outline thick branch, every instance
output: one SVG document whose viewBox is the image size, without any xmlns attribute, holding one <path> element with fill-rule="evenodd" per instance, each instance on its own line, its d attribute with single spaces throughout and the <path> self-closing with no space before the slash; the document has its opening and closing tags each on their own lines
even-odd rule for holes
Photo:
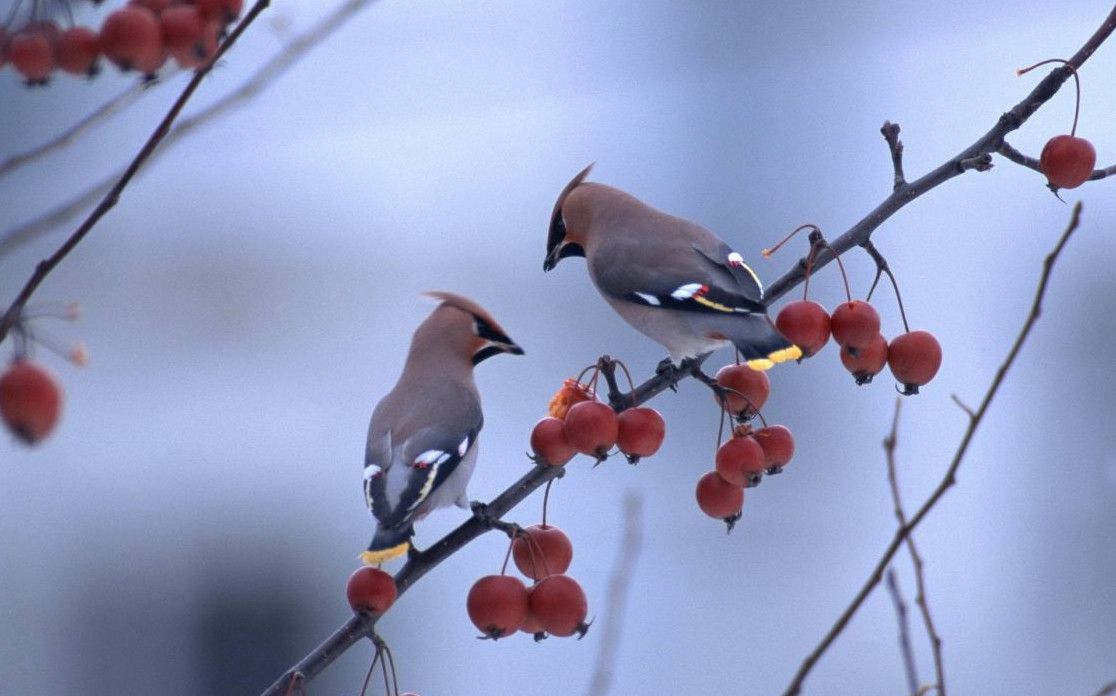
<svg viewBox="0 0 1116 696">
<path fill-rule="evenodd" d="M 889 196 L 855 225 L 831 242 L 831 250 L 825 250 L 818 254 L 812 266 L 812 273 L 832 261 L 834 256 L 866 242 L 880 225 L 907 204 L 930 190 L 970 169 L 980 170 L 990 165 L 990 154 L 1001 151 L 1005 136 L 1022 126 L 1036 110 L 1051 98 L 1072 75 L 1116 29 L 1116 7 L 1115 5 L 1100 27 L 1068 61 L 1071 67 L 1065 66 L 1053 70 L 1020 102 L 1009 111 L 1001 115 L 996 124 L 977 141 L 940 166 L 913 182 L 897 185 Z M 788 272 L 770 284 L 765 294 L 765 301 L 772 302 L 785 294 L 803 280 L 805 267 L 801 260 Z"/>
<path fill-rule="evenodd" d="M 900 547 L 955 481 L 955 475 L 985 414 L 1041 313 L 1042 302 L 1054 264 L 1071 235 L 1078 225 L 1081 208 L 1081 203 L 1074 206 L 1070 222 L 1054 248 L 1044 260 L 1043 269 L 1030 313 L 1004 361 L 998 369 L 980 405 L 974 412 L 951 463 L 939 485 L 910 520 L 899 528 L 865 583 L 849 605 L 817 646 L 805 659 L 785 691 L 783 696 L 795 696 L 800 693 L 803 682 L 816 663 L 840 634 L 871 592 L 880 581 L 885 570 Z"/>
</svg>

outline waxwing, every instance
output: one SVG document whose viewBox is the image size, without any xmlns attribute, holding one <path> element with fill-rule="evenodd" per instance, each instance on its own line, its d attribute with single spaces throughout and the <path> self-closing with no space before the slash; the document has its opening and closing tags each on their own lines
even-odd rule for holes
<svg viewBox="0 0 1116 696">
<path fill-rule="evenodd" d="M 590 276 L 600 293 L 619 315 L 639 331 L 664 345 L 676 365 L 686 358 L 697 358 L 731 342 L 751 366 L 763 370 L 775 363 L 801 357 L 801 351 L 782 336 L 767 316 L 761 282 L 741 256 L 708 230 L 692 222 L 660 212 L 623 191 L 602 184 L 584 181 L 592 164 L 575 176 L 560 194 L 551 216 L 544 269 L 549 272 L 563 257 L 585 256 Z"/>
<path fill-rule="evenodd" d="M 446 292 L 429 292 L 441 302 L 415 332 L 402 373 L 394 388 L 377 404 L 372 415 L 367 442 L 364 473 L 365 500 L 378 524 L 368 550 L 361 554 L 361 560 L 370 566 L 398 556 L 410 550 L 414 523 L 436 508 L 454 505 L 469 507 L 466 489 L 477 457 L 477 437 L 483 423 L 479 394 L 473 378 L 473 367 L 485 359 L 500 353 L 523 354 L 523 350 L 511 340 L 489 313 L 469 299 Z"/>
</svg>

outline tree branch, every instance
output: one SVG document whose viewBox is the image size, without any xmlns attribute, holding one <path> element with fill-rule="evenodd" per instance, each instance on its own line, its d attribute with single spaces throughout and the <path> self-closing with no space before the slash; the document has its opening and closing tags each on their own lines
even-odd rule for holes
<svg viewBox="0 0 1116 696">
<path fill-rule="evenodd" d="M 34 292 L 50 273 L 85 237 L 104 216 L 115 206 L 123 192 L 135 175 L 167 136 L 173 123 L 206 76 L 218 62 L 270 3 L 270 0 L 258 0 L 231 33 L 221 44 L 213 57 L 197 71 L 161 121 L 120 177 L 97 206 L 62 245 L 48 258 L 38 263 L 33 273 L 11 305 L 0 319 L 0 343 L 4 340 L 11 329 L 19 322 L 24 307 Z"/>
<path fill-rule="evenodd" d="M 1000 116 L 996 124 L 979 139 L 952 158 L 913 182 L 900 184 L 901 171 L 896 171 L 896 184 L 892 193 L 863 218 L 831 243 L 831 248 L 821 251 L 813 261 L 812 273 L 834 260 L 835 256 L 868 241 L 874 231 L 896 212 L 923 194 L 970 169 L 981 171 L 991 166 L 991 153 L 1000 152 L 1006 136 L 1023 125 L 1035 111 L 1048 101 L 1073 74 L 1116 29 L 1116 5 L 1099 28 L 1069 60 L 1069 65 L 1054 69 L 1020 102 Z M 769 303 L 781 297 L 802 281 L 804 277 L 805 264 L 801 259 L 793 268 L 768 286 L 763 299 Z M 885 122 L 884 134 L 890 145 L 889 126 L 895 130 L 894 137 L 897 143 L 898 127 Z M 893 163 L 897 159 L 892 145 Z"/>
<path fill-rule="evenodd" d="M 913 535 L 908 535 L 905 541 L 912 563 L 916 580 L 916 604 L 919 608 L 931 644 L 936 676 L 935 688 L 939 696 L 946 696 L 942 650 L 942 643 L 931 614 L 926 594 L 923 559 L 917 549 Z M 897 397 L 891 430 L 883 444 L 886 456 L 888 480 L 894 506 L 894 512 L 900 528 L 907 526 L 908 522 L 903 506 L 897 479 L 896 456 L 899 418 L 902 400 Z"/>
<path fill-rule="evenodd" d="M 984 397 L 972 416 L 956 452 L 941 482 L 908 523 L 899 528 L 865 583 L 819 644 L 805 659 L 785 691 L 783 696 L 795 696 L 800 693 L 803 682 L 820 658 L 840 634 L 871 592 L 880 581 L 885 570 L 899 548 L 945 493 L 955 482 L 955 475 L 985 414 L 1041 313 L 1041 306 L 1054 264 L 1071 235 L 1078 226 L 1081 208 L 1080 202 L 1074 206 L 1070 221 L 1056 245 L 1044 260 L 1043 269 L 1030 313 L 1004 361 L 998 369 Z"/>
</svg>

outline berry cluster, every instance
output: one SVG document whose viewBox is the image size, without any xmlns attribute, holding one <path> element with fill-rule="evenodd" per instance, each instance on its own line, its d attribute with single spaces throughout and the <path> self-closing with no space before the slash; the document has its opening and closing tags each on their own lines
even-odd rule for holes
<svg viewBox="0 0 1116 696">
<path fill-rule="evenodd" d="M 730 530 L 741 517 L 744 498 L 744 488 L 758 486 L 764 474 L 779 474 L 794 454 L 794 441 L 790 430 L 783 425 L 765 425 L 756 431 L 748 422 L 757 416 L 770 395 L 770 382 L 765 372 L 753 369 L 745 364 L 732 364 L 719 369 L 715 378 L 717 387 L 714 394 L 724 413 L 730 414 L 738 423 L 729 439 L 718 447 L 715 456 L 715 468 L 699 477 L 695 493 L 699 508 L 710 517 L 723 520 Z"/>
<path fill-rule="evenodd" d="M 519 578 L 504 573 L 482 577 L 474 583 L 467 596 L 467 609 L 469 617 L 485 638 L 496 639 L 521 631 L 541 640 L 548 635 L 566 637 L 576 634 L 580 637 L 586 633 L 588 608 L 586 596 L 577 581 L 565 574 L 572 560 L 573 548 L 569 539 L 560 529 L 544 522 L 519 531 L 513 539 L 509 550 L 518 569 L 534 582 L 529 589 Z"/>
<path fill-rule="evenodd" d="M 93 76 L 98 72 L 101 55 L 124 71 L 134 70 L 151 77 L 171 58 L 182 68 L 192 69 L 201 66 L 215 54 L 220 37 L 229 23 L 240 15 L 244 0 L 129 0 L 128 4 L 110 13 L 104 20 L 98 32 L 87 26 L 60 27 L 54 20 L 34 18 L 15 29 L 0 26 L 0 68 L 7 62 L 30 85 L 45 85 L 56 70 L 71 74 Z"/>
<path fill-rule="evenodd" d="M 923 330 L 908 331 L 888 342 L 880 332 L 880 316 L 868 301 L 852 300 L 841 303 L 830 316 L 819 303 L 805 300 L 788 303 L 777 315 L 776 326 L 785 337 L 802 347 L 805 358 L 814 354 L 828 341 L 830 334 L 840 348 L 840 358 L 844 366 L 854 377 L 857 384 L 868 384 L 885 366 L 889 367 L 896 380 L 903 385 L 903 393 L 909 395 L 918 393 L 918 388 L 931 381 L 940 367 L 942 358 L 940 345 L 932 334 Z"/>
<path fill-rule="evenodd" d="M 605 460 L 614 446 L 634 464 L 642 457 L 652 456 L 661 447 L 665 434 L 665 424 L 660 414 L 654 409 L 643 407 L 628 408 L 618 414 L 609 406 L 596 398 L 592 381 L 586 385 L 579 380 L 569 378 L 550 401 L 549 414 L 536 423 L 530 437 L 530 445 L 536 461 L 556 466 L 565 465 L 577 452 L 591 456 L 599 462 Z"/>
</svg>

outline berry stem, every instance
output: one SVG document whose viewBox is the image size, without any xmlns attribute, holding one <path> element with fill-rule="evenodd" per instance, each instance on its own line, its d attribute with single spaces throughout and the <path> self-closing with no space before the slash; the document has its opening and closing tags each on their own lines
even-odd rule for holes
<svg viewBox="0 0 1116 696">
<path fill-rule="evenodd" d="M 1079 117 L 1081 94 L 1081 89 L 1079 77 L 1076 69 L 1073 64 L 1064 59 L 1048 59 L 1040 62 L 1028 67 L 1016 70 L 1016 74 L 1020 76 L 1032 70 L 1041 66 L 1053 63 L 1059 63 L 1070 69 L 1075 82 L 1075 108 L 1073 121 L 1070 133 L 1070 137 L 1075 135 Z"/>
<path fill-rule="evenodd" d="M 806 223 L 794 229 L 781 240 L 772 247 L 763 249 L 760 254 L 766 259 L 772 255 L 799 232 L 804 229 L 811 229 L 820 232 L 820 229 L 815 225 L 811 223 Z"/>
<path fill-rule="evenodd" d="M 543 527 L 547 526 L 547 516 L 549 495 L 553 481 L 553 479 L 546 483 L 544 491 L 542 521 Z"/>
<path fill-rule="evenodd" d="M 819 243 L 833 254 L 834 258 L 838 265 L 845 289 L 847 301 L 851 303 L 851 292 L 846 271 L 841 260 L 840 256 L 837 251 L 830 246 L 829 243 L 820 236 L 820 230 L 818 230 L 819 238 L 818 236 Z"/>
<path fill-rule="evenodd" d="M 501 569 L 500 575 L 505 575 L 506 573 L 508 562 L 510 558 L 512 551 L 512 547 L 514 540 L 514 535 L 509 539 L 509 543 Z"/>
<path fill-rule="evenodd" d="M 886 259 L 873 244 L 871 240 L 868 241 L 862 245 L 865 250 L 875 262 L 877 267 L 876 275 L 865 301 L 869 301 L 873 292 L 879 281 L 881 275 L 886 274 L 890 281 L 893 287 L 901 317 L 905 334 L 910 332 L 909 326 L 897 281 Z"/>
<path fill-rule="evenodd" d="M 359 696 L 365 696 L 374 670 L 376 665 L 380 659 L 381 655 L 380 651 L 377 647 L 373 659 L 367 672 Z"/>
</svg>

